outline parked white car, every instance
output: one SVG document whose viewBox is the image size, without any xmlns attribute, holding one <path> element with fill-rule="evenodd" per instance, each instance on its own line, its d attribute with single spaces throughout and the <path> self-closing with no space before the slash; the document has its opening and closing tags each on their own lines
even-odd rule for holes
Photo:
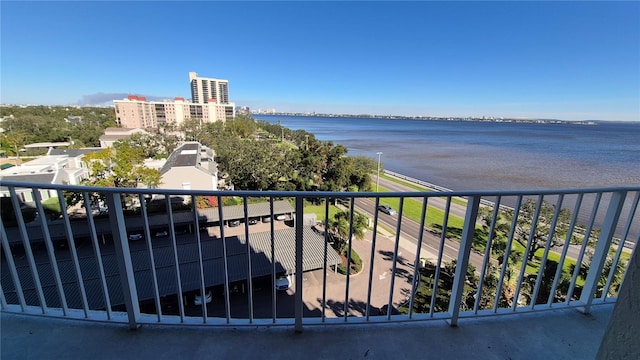
<svg viewBox="0 0 640 360">
<path fill-rule="evenodd" d="M 128 238 L 130 241 L 134 241 L 141 240 L 143 237 L 143 235 L 139 233 L 129 234 Z"/>
<path fill-rule="evenodd" d="M 286 275 L 288 276 L 281 276 L 276 279 L 275 287 L 277 291 L 278 290 L 285 291 L 289 289 L 291 285 L 291 275 Z"/>
<path fill-rule="evenodd" d="M 194 305 L 201 305 L 203 304 L 201 295 L 196 295 L 194 301 Z M 205 303 L 211 303 L 212 299 L 212 294 L 210 290 L 205 296 Z"/>
<path fill-rule="evenodd" d="M 155 233 L 155 236 L 158 237 L 167 237 L 168 235 L 168 231 L 164 230 L 163 231 L 159 231 Z"/>
</svg>

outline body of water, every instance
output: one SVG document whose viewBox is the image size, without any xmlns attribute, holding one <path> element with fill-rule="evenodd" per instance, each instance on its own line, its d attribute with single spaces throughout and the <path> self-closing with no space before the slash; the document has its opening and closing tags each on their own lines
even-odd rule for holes
<svg viewBox="0 0 640 360">
<path fill-rule="evenodd" d="M 564 188 L 607 187 L 640 184 L 640 122 L 627 123 L 599 122 L 595 125 L 511 123 L 456 121 L 285 116 L 275 115 L 254 115 L 255 119 L 276 123 L 280 121 L 282 125 L 293 130 L 302 129 L 314 134 L 320 140 L 330 140 L 343 145 L 349 149 L 349 154 L 363 154 L 377 159 L 376 152 L 383 152 L 381 157 L 384 168 L 455 190 L 559 189 Z"/>
</svg>

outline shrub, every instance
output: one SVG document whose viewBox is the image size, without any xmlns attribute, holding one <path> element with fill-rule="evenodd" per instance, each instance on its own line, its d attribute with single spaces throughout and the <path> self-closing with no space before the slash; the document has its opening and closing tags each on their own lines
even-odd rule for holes
<svg viewBox="0 0 640 360">
<path fill-rule="evenodd" d="M 59 218 L 62 212 L 60 206 L 58 197 L 53 197 L 42 201 L 43 210 L 49 219 L 55 219 Z"/>
<path fill-rule="evenodd" d="M 351 252 L 351 262 L 350 260 L 351 269 L 356 273 L 361 271 L 362 269 L 362 260 L 354 249 L 352 249 Z M 343 263 L 339 263 L 337 269 L 340 274 L 346 275 L 347 273 L 347 268 L 345 264 Z M 346 257 L 347 253 L 347 249 L 345 247 L 345 250 L 341 253 Z"/>
</svg>

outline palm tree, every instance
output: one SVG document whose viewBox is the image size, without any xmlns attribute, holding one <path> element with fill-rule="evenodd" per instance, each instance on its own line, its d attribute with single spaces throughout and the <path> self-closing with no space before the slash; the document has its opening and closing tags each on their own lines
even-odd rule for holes
<svg viewBox="0 0 640 360">
<path fill-rule="evenodd" d="M 349 235 L 349 229 L 350 213 L 347 211 L 343 211 L 336 213 L 329 223 L 329 231 L 338 243 L 337 250 L 341 251 L 347 243 Z M 364 235 L 367 227 L 367 217 L 356 212 L 353 217 L 352 235 L 357 239 L 360 240 L 364 239 Z"/>
<path fill-rule="evenodd" d="M 337 250 L 341 252 L 346 244 L 346 239 L 348 238 L 349 230 L 349 224 L 348 220 L 341 216 L 337 215 L 341 213 L 337 213 L 330 221 L 328 225 L 329 227 L 329 232 L 335 241 Z"/>
</svg>

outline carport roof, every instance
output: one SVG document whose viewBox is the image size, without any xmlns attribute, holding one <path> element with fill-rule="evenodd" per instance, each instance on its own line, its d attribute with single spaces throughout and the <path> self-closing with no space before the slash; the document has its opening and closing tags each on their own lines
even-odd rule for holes
<svg viewBox="0 0 640 360">
<path fill-rule="evenodd" d="M 269 202 L 262 202 L 264 203 L 247 204 L 248 212 L 248 218 L 255 218 L 268 216 L 271 214 Z M 245 218 L 244 205 L 235 205 L 233 206 L 223 206 L 223 218 L 226 220 L 241 220 Z M 295 213 L 295 211 L 289 202 L 284 200 L 274 201 L 273 206 L 274 210 L 273 213 L 275 215 Z M 218 208 L 208 208 L 206 209 L 199 210 L 202 215 L 206 215 L 208 222 L 219 222 L 219 217 Z"/>
<path fill-rule="evenodd" d="M 275 258 L 271 256 L 271 232 L 249 234 L 249 242 L 252 278 L 270 275 L 275 264 L 275 272 L 292 272 L 295 267 L 295 229 L 274 231 L 274 250 Z M 160 296 L 177 294 L 175 259 L 169 239 L 164 239 L 163 243 L 155 244 L 153 252 Z M 104 298 L 97 265 L 90 246 L 79 249 L 79 264 L 84 280 L 89 309 L 100 309 L 105 307 Z M 205 287 L 225 284 L 223 241 L 217 238 L 201 240 Z M 200 286 L 200 269 L 197 243 L 191 237 L 188 241 L 177 245 L 182 292 L 198 290 Z M 246 280 L 249 276 L 247 250 L 247 242 L 244 236 L 226 238 L 228 282 Z M 154 299 L 153 281 L 149 251 L 145 248 L 131 252 L 139 301 Z M 323 236 L 308 228 L 304 228 L 303 237 L 303 270 L 308 271 L 323 268 L 325 243 Z M 82 308 L 81 298 L 76 280 L 74 264 L 70 258 L 58 258 L 58 266 L 69 308 Z M 107 285 L 112 306 L 123 304 L 123 295 L 119 280 L 116 255 L 112 252 L 108 254 L 105 249 L 102 256 Z M 27 304 L 38 306 L 38 297 L 31 276 L 31 271 L 25 259 L 15 262 Z M 61 307 L 53 275 L 40 275 L 47 306 Z M 5 262 L 2 263 L 2 285 L 8 303 L 18 303 L 15 289 Z M 38 274 L 53 274 L 46 253 L 37 254 Z M 327 266 L 336 265 L 341 261 L 340 256 L 327 244 Z"/>
<path fill-rule="evenodd" d="M 241 220 L 245 218 L 243 204 L 233 206 L 223 206 L 223 220 Z M 270 205 L 267 203 L 248 204 L 248 218 L 258 218 L 270 215 Z M 200 225 L 219 222 L 219 213 L 217 208 L 198 209 Z M 87 219 L 78 219 L 71 222 L 74 237 L 89 237 L 91 233 Z M 60 220 L 47 222 L 49 233 L 52 239 L 62 239 L 66 238 L 64 223 Z M 173 211 L 173 221 L 175 226 L 194 224 L 194 217 L 192 211 Z M 44 241 L 41 224 L 36 222 L 26 224 L 29 241 L 32 243 Z M 149 227 L 153 229 L 167 227 L 169 222 L 168 215 L 164 214 L 152 214 L 148 216 Z M 142 231 L 144 227 L 143 217 L 139 216 L 126 216 L 125 220 L 127 231 Z M 274 201 L 274 215 L 290 214 L 295 212 L 288 201 Z M 108 218 L 95 218 L 95 226 L 97 234 L 111 234 L 111 226 Z M 17 227 L 7 227 L 6 232 L 10 243 L 22 243 L 22 238 Z"/>
</svg>

